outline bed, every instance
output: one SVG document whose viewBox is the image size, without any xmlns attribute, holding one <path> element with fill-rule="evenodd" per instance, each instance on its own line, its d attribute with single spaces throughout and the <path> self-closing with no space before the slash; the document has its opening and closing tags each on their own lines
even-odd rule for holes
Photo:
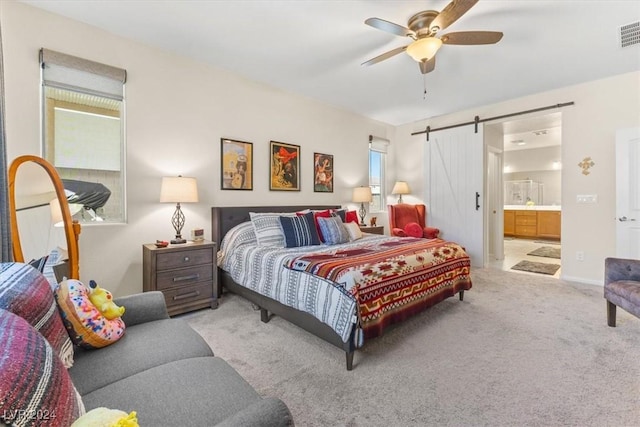
<svg viewBox="0 0 640 427">
<path fill-rule="evenodd" d="M 212 240 L 218 243 L 218 296 L 223 289 L 241 295 L 259 307 L 262 321 L 266 323 L 272 314 L 280 316 L 345 351 L 347 371 L 352 369 L 354 352 L 368 340 L 382 334 L 387 326 L 401 321 L 456 294 L 463 300 L 464 291 L 471 288 L 469 257 L 459 245 L 439 239 L 403 238 L 365 234 L 362 239 L 343 244 L 284 248 L 263 247 L 256 244 L 249 213 L 284 212 L 297 212 L 306 209 L 319 210 L 340 209 L 340 206 L 288 206 L 264 207 L 212 207 Z"/>
</svg>

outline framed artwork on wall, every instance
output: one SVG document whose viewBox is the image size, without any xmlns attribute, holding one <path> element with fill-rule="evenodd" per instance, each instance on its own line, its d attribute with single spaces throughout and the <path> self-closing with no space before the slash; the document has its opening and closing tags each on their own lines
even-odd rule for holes
<svg viewBox="0 0 640 427">
<path fill-rule="evenodd" d="M 223 138 L 221 138 L 221 190 L 253 190 L 253 144 L 249 142 L 240 141 Z"/>
<path fill-rule="evenodd" d="M 334 175 L 333 160 L 333 155 L 318 153 L 314 153 L 314 192 L 333 192 L 333 179 Z"/>
<path fill-rule="evenodd" d="M 300 146 L 274 141 L 270 141 L 270 190 L 275 191 L 300 191 L 299 171 L 300 159 Z"/>
</svg>

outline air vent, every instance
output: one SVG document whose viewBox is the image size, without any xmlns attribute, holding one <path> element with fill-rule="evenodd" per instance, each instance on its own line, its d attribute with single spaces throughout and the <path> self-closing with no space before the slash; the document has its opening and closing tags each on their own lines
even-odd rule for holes
<svg viewBox="0 0 640 427">
<path fill-rule="evenodd" d="M 621 26 L 620 29 L 620 42 L 622 48 L 638 44 L 640 44 L 640 21 L 636 21 L 636 22 Z"/>
</svg>

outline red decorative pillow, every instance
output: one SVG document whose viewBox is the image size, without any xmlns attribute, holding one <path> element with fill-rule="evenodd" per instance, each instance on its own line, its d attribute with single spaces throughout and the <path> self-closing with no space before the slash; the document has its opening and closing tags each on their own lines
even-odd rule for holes
<svg viewBox="0 0 640 427">
<path fill-rule="evenodd" d="M 44 275 L 30 265 L 21 263 L 2 263 L 0 270 L 0 308 L 11 312 L 23 318 L 41 334 L 46 339 L 67 369 L 73 365 L 73 346 L 58 310 L 50 284 Z"/>
<path fill-rule="evenodd" d="M 423 229 L 418 223 L 412 222 L 405 225 L 404 230 L 407 235 L 411 237 L 414 237 L 419 238 L 423 237 Z"/>
<path fill-rule="evenodd" d="M 320 238 L 321 242 L 325 243 L 325 240 L 323 236 L 318 222 L 318 218 L 320 217 L 327 218 L 331 217 L 331 212 L 330 210 L 327 210 L 323 211 L 314 211 L 314 219 L 317 231 Z"/>
<path fill-rule="evenodd" d="M 30 425 L 69 426 L 84 413 L 84 407 L 67 370 L 44 337 L 25 320 L 11 312 L 0 309 L 0 409 L 0 425 Z"/>
<path fill-rule="evenodd" d="M 354 222 L 357 224 L 358 223 L 359 223 L 357 212 L 354 210 L 352 211 L 348 211 L 346 212 L 346 216 L 345 223 Z"/>
</svg>

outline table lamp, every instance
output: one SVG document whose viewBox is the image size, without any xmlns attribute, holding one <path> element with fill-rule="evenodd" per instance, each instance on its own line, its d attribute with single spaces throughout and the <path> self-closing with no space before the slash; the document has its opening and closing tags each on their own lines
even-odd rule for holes
<svg viewBox="0 0 640 427">
<path fill-rule="evenodd" d="M 394 186 L 392 192 L 392 194 L 397 195 L 399 195 L 398 202 L 399 203 L 403 203 L 402 196 L 404 194 L 410 194 L 410 189 L 407 182 L 403 181 L 397 181 Z"/>
<path fill-rule="evenodd" d="M 364 203 L 370 203 L 372 200 L 372 195 L 371 188 L 367 186 L 360 186 L 362 187 L 357 187 L 353 189 L 353 194 L 352 201 L 361 204 L 359 211 L 360 221 L 360 226 L 365 226 L 364 219 L 366 215 L 366 211 Z"/>
<path fill-rule="evenodd" d="M 182 239 L 181 231 L 185 223 L 185 217 L 181 210 L 180 203 L 193 203 L 198 202 L 197 183 L 195 178 L 177 176 L 179 177 L 163 177 L 162 180 L 160 200 L 161 203 L 169 202 L 176 203 L 176 209 L 172 217 L 172 224 L 176 232 L 175 240 L 171 240 L 171 244 L 181 244 L 186 243 L 186 239 Z"/>
</svg>

